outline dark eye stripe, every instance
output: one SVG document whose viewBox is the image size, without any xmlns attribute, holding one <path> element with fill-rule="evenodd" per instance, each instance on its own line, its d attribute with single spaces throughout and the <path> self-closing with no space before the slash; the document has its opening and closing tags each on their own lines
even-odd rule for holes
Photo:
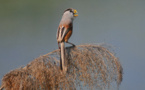
<svg viewBox="0 0 145 90">
<path fill-rule="evenodd" d="M 72 8 L 69 8 L 67 9 L 63 12 L 69 11 L 73 13 L 73 12 Z"/>
</svg>

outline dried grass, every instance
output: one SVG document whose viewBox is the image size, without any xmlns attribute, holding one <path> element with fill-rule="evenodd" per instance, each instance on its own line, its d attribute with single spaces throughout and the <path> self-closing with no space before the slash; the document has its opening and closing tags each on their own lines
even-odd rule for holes
<svg viewBox="0 0 145 90">
<path fill-rule="evenodd" d="M 58 90 L 62 89 L 65 90 L 70 90 L 83 89 L 83 87 L 90 89 L 94 89 L 98 88 L 102 89 L 110 87 L 111 83 L 115 82 L 117 86 L 121 83 L 122 79 L 122 67 L 118 59 L 118 58 L 115 57 L 113 53 L 108 50 L 108 49 L 101 45 L 87 44 L 85 45 L 79 45 L 75 47 L 70 47 L 66 48 L 67 64 L 68 70 L 65 74 L 60 70 L 59 61 L 60 56 L 59 58 L 60 53 L 59 50 L 56 50 L 40 57 L 35 59 L 26 66 L 25 67 L 16 69 L 8 73 L 3 77 L 2 82 L 2 88 L 4 88 L 7 90 L 49 90 L 53 89 Z"/>
</svg>

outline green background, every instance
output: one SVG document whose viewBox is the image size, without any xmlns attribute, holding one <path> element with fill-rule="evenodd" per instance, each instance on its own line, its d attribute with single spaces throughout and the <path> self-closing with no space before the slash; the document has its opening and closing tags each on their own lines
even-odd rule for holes
<svg viewBox="0 0 145 90">
<path fill-rule="evenodd" d="M 74 21 L 74 29 L 72 37 L 71 36 L 70 41 L 77 45 L 85 43 L 107 43 L 115 47 L 114 49 L 117 57 L 119 58 L 124 70 L 123 80 L 120 87 L 120 90 L 141 90 L 145 89 L 145 29 L 145 0 L 1 0 L 0 3 L 0 79 L 9 71 L 19 67 L 25 65 L 34 59 L 42 55 L 57 49 L 56 33 L 58 25 L 64 10 L 71 7 L 77 9 L 79 16 Z"/>
</svg>

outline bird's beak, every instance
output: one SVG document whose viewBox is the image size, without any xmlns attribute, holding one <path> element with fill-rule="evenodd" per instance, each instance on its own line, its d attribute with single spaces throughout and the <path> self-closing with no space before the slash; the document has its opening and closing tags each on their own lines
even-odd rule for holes
<svg viewBox="0 0 145 90">
<path fill-rule="evenodd" d="M 78 14 L 77 10 L 74 10 L 74 17 L 77 17 L 78 15 Z"/>
</svg>

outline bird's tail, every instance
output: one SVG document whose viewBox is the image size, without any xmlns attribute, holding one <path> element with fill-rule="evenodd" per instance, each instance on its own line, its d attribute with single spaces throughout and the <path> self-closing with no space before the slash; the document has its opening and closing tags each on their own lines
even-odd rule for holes
<svg viewBox="0 0 145 90">
<path fill-rule="evenodd" d="M 66 63 L 65 50 L 65 46 L 64 42 L 61 42 L 60 45 L 61 45 L 60 56 L 60 67 L 62 71 L 63 69 L 63 72 L 66 72 L 67 70 Z"/>
</svg>

